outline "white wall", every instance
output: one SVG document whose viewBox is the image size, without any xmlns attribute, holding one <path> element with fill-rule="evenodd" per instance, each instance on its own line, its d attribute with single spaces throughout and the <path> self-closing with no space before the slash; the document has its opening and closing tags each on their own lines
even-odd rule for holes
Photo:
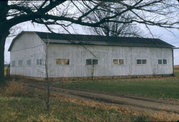
<svg viewBox="0 0 179 122">
<path fill-rule="evenodd" d="M 29 33 L 24 33 L 17 38 L 10 52 L 10 65 L 11 63 L 10 74 L 13 75 L 20 75 L 36 77 L 43 77 L 45 76 L 45 72 L 44 65 L 38 66 L 36 64 L 36 60 L 39 59 L 43 59 L 44 62 L 45 60 L 45 43 L 34 33 L 33 32 L 31 33 L 27 32 Z M 23 60 L 23 62 L 22 66 L 18 66 L 18 62 L 19 60 Z M 27 66 L 27 60 L 31 59 L 31 66 Z M 12 67 L 12 61 L 15 61 L 15 67 Z"/>
<path fill-rule="evenodd" d="M 172 49 L 166 48 L 160 48 L 138 47 L 129 47 L 109 46 L 79 45 L 57 44 L 50 44 L 49 49 L 48 59 L 49 77 L 88 77 L 92 76 L 93 69 L 94 71 L 94 76 L 113 76 L 136 75 L 144 75 L 165 74 L 173 74 L 172 59 Z M 45 51 L 46 45 L 35 33 L 31 33 L 27 32 L 29 33 L 24 33 L 17 38 L 11 50 L 11 64 L 10 75 L 20 75 L 36 77 L 45 77 L 45 69 L 44 64 L 40 66 L 36 64 L 36 59 L 43 59 L 45 62 Z M 56 59 L 70 59 L 70 65 L 56 65 Z M 94 65 L 94 67 L 91 65 L 86 65 L 86 60 L 91 58 L 98 59 L 98 65 Z M 124 59 L 124 65 L 113 65 L 113 59 Z M 143 64 L 137 65 L 137 59 L 147 59 L 147 64 Z M 167 59 L 167 64 L 163 64 L 159 65 L 158 63 L 158 59 Z M 18 66 L 18 60 L 23 60 L 22 66 Z M 31 66 L 27 66 L 27 60 L 31 59 Z M 12 67 L 12 61 L 15 61 L 15 67 Z"/>
<path fill-rule="evenodd" d="M 173 72 L 172 61 L 172 49 L 166 48 L 160 48 L 138 47 L 130 47 L 108 46 L 94 46 L 86 45 L 85 48 L 83 46 L 79 45 L 68 45 L 63 44 L 59 45 L 55 44 L 50 44 L 49 49 L 49 76 L 52 77 L 90 77 L 93 70 L 93 67 L 90 65 L 86 65 L 86 59 L 93 58 L 97 58 L 98 60 L 98 65 L 94 65 L 94 76 L 110 76 L 131 75 L 143 75 L 164 74 L 172 74 Z M 57 65 L 56 63 L 56 59 L 70 59 L 70 65 Z M 124 59 L 124 65 L 113 65 L 113 59 Z M 136 63 L 138 58 L 141 59 L 147 59 L 147 64 L 142 64 L 140 65 Z M 167 64 L 163 64 L 159 65 L 158 63 L 158 59 L 167 59 Z M 94 57 L 91 53 L 90 55 L 90 50 L 95 56 L 97 57 Z"/>
</svg>

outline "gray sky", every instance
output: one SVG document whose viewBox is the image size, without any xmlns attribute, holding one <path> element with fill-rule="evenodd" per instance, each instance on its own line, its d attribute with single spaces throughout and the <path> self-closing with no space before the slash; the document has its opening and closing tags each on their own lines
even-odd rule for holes
<svg viewBox="0 0 179 122">
<path fill-rule="evenodd" d="M 157 27 L 150 27 L 150 29 L 152 33 L 155 37 L 156 38 L 158 38 L 164 41 L 177 47 L 179 47 L 179 30 L 170 30 L 168 31 L 165 29 Z M 30 22 L 25 22 L 16 26 L 20 27 L 19 28 L 16 32 L 17 33 L 21 31 L 40 31 L 47 32 L 48 30 L 42 25 L 37 25 L 36 23 L 34 27 Z M 10 63 L 10 52 L 9 54 L 8 49 L 12 40 L 15 36 L 11 37 L 8 37 L 6 41 L 5 50 L 5 63 Z M 88 32 L 88 31 L 86 28 L 85 30 L 79 26 L 74 25 L 75 32 L 72 28 L 68 29 L 72 32 L 70 33 L 87 34 Z M 179 48 L 178 50 L 174 50 L 174 65 L 179 65 Z M 148 37 L 153 37 L 148 33 L 150 32 L 141 25 L 139 25 L 143 30 Z M 61 33 L 65 33 L 65 31 L 61 29 L 59 29 Z"/>
</svg>

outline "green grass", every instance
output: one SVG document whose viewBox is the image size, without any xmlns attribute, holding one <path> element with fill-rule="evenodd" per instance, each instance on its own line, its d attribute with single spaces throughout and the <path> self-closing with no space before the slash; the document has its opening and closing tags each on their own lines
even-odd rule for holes
<svg viewBox="0 0 179 122">
<path fill-rule="evenodd" d="M 148 116 L 143 115 L 123 114 L 113 109 L 108 110 L 103 108 L 99 108 L 87 106 L 77 105 L 68 101 L 64 101 L 57 98 L 55 98 L 51 99 L 51 108 L 49 112 L 49 115 L 45 108 L 42 100 L 33 98 L 15 97 L 0 97 L 0 105 L 1 109 L 0 114 L 0 121 L 2 122 L 7 121 L 11 122 L 12 121 L 41 121 L 50 121 L 48 122 L 55 121 L 65 121 L 69 122 L 86 121 L 86 122 L 90 121 L 94 121 L 98 122 L 103 121 L 112 121 L 110 122 L 119 121 L 136 121 L 140 120 L 144 121 L 157 120 L 153 118 Z"/>
<path fill-rule="evenodd" d="M 100 80 L 102 81 L 97 80 L 93 81 L 73 82 L 68 83 L 68 82 L 58 84 L 61 86 L 71 87 L 78 88 L 94 90 L 99 91 L 103 91 L 113 93 L 123 94 L 140 96 L 144 96 L 158 98 L 164 98 L 179 99 L 179 77 L 174 77 L 176 78 L 158 78 L 148 79 L 150 78 L 142 79 L 138 79 L 114 80 L 113 79 L 109 80 Z M 179 71 L 175 71 L 175 75 L 179 76 Z"/>
<path fill-rule="evenodd" d="M 174 70 L 174 72 L 175 76 L 179 76 L 179 70 L 177 69 L 178 70 Z"/>
</svg>

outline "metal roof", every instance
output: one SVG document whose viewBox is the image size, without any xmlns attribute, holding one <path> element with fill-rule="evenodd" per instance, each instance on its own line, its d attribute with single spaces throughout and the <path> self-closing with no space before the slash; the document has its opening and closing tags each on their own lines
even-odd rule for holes
<svg viewBox="0 0 179 122">
<path fill-rule="evenodd" d="M 96 45 L 113 46 L 120 46 L 137 47 L 156 47 L 169 48 L 173 48 L 174 46 L 167 43 L 159 39 L 151 38 L 147 38 L 129 37 L 110 37 L 94 35 L 87 35 L 69 34 L 57 34 L 42 32 L 33 32 L 36 33 L 46 44 L 49 40 L 49 43 L 60 44 L 75 44 L 92 45 Z M 12 46 L 13 42 L 12 43 L 9 49 L 10 50 Z M 16 38 L 12 40 L 14 41 Z M 19 33 L 18 37 L 20 35 Z M 21 33 L 23 33 L 22 31 Z"/>
<path fill-rule="evenodd" d="M 163 47 L 170 48 L 174 47 L 174 46 L 167 43 L 159 39 L 147 38 L 129 37 L 108 37 L 104 36 L 90 35 L 86 35 L 68 34 L 56 34 L 40 32 L 35 32 L 43 41 L 47 43 L 49 39 L 49 43 L 53 43 L 68 44 L 76 44 L 99 45 L 122 46 L 127 46 L 134 47 L 132 46 L 139 47 Z"/>
</svg>

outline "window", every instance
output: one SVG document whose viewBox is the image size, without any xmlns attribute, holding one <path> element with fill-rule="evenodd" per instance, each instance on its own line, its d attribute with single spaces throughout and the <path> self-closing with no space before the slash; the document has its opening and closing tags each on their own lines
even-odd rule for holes
<svg viewBox="0 0 179 122">
<path fill-rule="evenodd" d="M 37 65 L 42 65 L 42 59 L 37 59 Z"/>
<path fill-rule="evenodd" d="M 56 59 L 56 64 L 61 65 L 69 65 L 70 62 L 69 59 Z"/>
<path fill-rule="evenodd" d="M 141 59 L 137 59 L 137 64 L 141 64 Z"/>
<path fill-rule="evenodd" d="M 167 60 L 165 59 L 163 59 L 163 64 L 167 64 Z"/>
<path fill-rule="evenodd" d="M 96 59 L 94 59 L 92 60 L 94 65 L 98 65 L 98 60 Z"/>
<path fill-rule="evenodd" d="M 137 64 L 147 64 L 147 60 L 145 59 L 137 59 Z"/>
<path fill-rule="evenodd" d="M 113 65 L 117 65 L 118 63 L 118 59 L 113 59 Z"/>
<path fill-rule="evenodd" d="M 91 59 L 86 59 L 86 65 L 92 65 L 92 63 Z"/>
<path fill-rule="evenodd" d="M 146 59 L 142 59 L 142 64 L 146 64 L 147 63 Z"/>
<path fill-rule="evenodd" d="M 62 59 L 56 59 L 56 64 L 62 65 Z"/>
<path fill-rule="evenodd" d="M 27 60 L 27 65 L 30 66 L 31 66 L 31 60 Z"/>
<path fill-rule="evenodd" d="M 98 65 L 98 59 L 86 59 L 86 65 Z"/>
<path fill-rule="evenodd" d="M 63 64 L 65 65 L 69 65 L 69 59 L 63 59 Z"/>
<path fill-rule="evenodd" d="M 158 64 L 162 64 L 162 60 L 160 58 L 158 61 Z"/>
<path fill-rule="evenodd" d="M 167 64 L 167 60 L 165 59 L 158 59 L 158 64 Z"/>
<path fill-rule="evenodd" d="M 22 60 L 19 60 L 18 63 L 19 66 L 22 66 Z"/>
<path fill-rule="evenodd" d="M 15 67 L 15 61 L 12 61 L 12 67 Z"/>
<path fill-rule="evenodd" d="M 124 64 L 124 60 L 123 59 L 119 59 L 119 65 L 123 65 Z"/>
<path fill-rule="evenodd" d="M 113 65 L 123 65 L 124 64 L 124 60 L 122 59 L 113 59 Z"/>
</svg>

